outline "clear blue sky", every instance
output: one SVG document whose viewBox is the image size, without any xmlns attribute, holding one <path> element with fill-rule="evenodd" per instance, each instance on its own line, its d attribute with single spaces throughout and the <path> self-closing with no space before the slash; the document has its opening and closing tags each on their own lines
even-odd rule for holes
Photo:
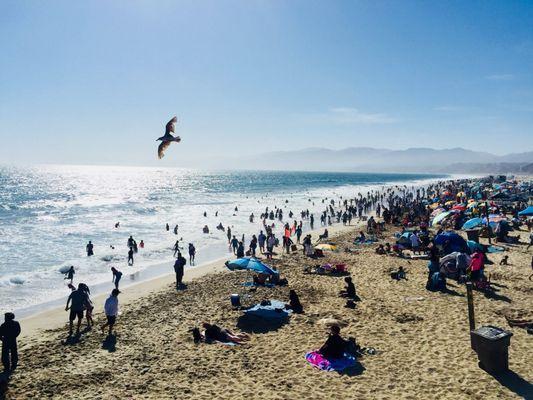
<svg viewBox="0 0 533 400">
<path fill-rule="evenodd" d="M 533 2 L 529 1 L 215 1 L 37 1 L 3 0 L 0 4 L 0 162 L 109 163 L 179 165 L 204 154 L 252 152 L 313 147 L 373 146 L 398 149 L 410 147 L 463 147 L 499 153 L 533 150 Z M 165 122 L 176 113 L 179 119 L 178 132 L 184 138 L 179 150 L 171 147 L 162 163 L 155 160 L 156 138 L 162 133 Z"/>
</svg>

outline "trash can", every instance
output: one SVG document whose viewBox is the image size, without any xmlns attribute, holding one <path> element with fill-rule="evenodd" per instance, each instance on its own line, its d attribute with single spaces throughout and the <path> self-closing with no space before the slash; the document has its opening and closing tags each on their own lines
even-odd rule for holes
<svg viewBox="0 0 533 400">
<path fill-rule="evenodd" d="M 468 240 L 471 240 L 477 243 L 479 243 L 479 233 L 480 233 L 478 229 L 468 229 L 470 230 L 466 230 Z"/>
<path fill-rule="evenodd" d="M 490 373 L 504 372 L 508 370 L 508 348 L 510 345 L 510 340 L 512 333 L 497 327 L 491 326 L 483 326 L 475 330 L 471 331 L 471 341 L 472 347 L 477 354 L 481 368 Z"/>
<path fill-rule="evenodd" d="M 238 294 L 231 294 L 231 303 L 233 307 L 239 307 L 240 305 L 240 295 Z"/>
</svg>

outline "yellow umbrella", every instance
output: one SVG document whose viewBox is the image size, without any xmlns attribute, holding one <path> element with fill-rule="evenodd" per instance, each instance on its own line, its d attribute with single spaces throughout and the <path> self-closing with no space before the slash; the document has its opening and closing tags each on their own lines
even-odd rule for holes
<svg viewBox="0 0 533 400">
<path fill-rule="evenodd" d="M 448 201 L 444 204 L 447 205 L 455 204 L 455 201 L 451 200 L 449 201 Z"/>
<path fill-rule="evenodd" d="M 440 205 L 439 203 L 434 203 L 430 205 L 429 208 L 434 209 L 438 208 Z"/>
<path fill-rule="evenodd" d="M 314 247 L 317 249 L 329 251 L 333 251 L 336 250 L 337 246 L 332 244 L 321 243 L 323 244 L 319 244 L 316 246 Z"/>
</svg>

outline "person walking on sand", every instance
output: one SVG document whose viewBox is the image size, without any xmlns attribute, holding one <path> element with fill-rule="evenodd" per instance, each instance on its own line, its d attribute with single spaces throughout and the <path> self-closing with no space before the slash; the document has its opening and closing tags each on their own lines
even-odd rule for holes
<svg viewBox="0 0 533 400">
<path fill-rule="evenodd" d="M 5 314 L 5 322 L 0 327 L 0 339 L 2 343 L 2 351 L 1 358 L 5 373 L 9 374 L 16 369 L 18 362 L 17 339 L 21 332 L 20 324 L 14 320 L 15 316 L 13 313 L 9 312 Z"/>
<path fill-rule="evenodd" d="M 101 328 L 103 334 L 106 327 L 109 327 L 108 336 L 112 335 L 113 328 L 116 322 L 116 318 L 118 314 L 119 309 L 119 305 L 118 296 L 121 292 L 117 289 L 113 289 L 110 296 L 106 300 L 104 305 L 104 309 L 106 316 L 107 321 Z"/>
<path fill-rule="evenodd" d="M 79 332 L 85 308 L 89 306 L 89 302 L 87 292 L 83 290 L 83 285 L 81 288 L 79 284 L 77 289 L 71 292 L 68 298 L 65 310 L 66 312 L 70 309 L 69 320 L 69 335 L 72 335 L 73 331 L 73 322 L 77 317 L 77 327 L 76 334 L 79 334 Z"/>
<path fill-rule="evenodd" d="M 69 270 L 68 271 L 64 273 L 66 275 L 64 279 L 65 280 L 70 280 L 70 284 L 71 284 L 73 283 L 73 279 L 75 272 L 74 266 L 70 266 Z"/>
<path fill-rule="evenodd" d="M 186 264 L 186 259 L 182 256 L 180 252 L 178 252 L 178 255 L 176 260 L 174 264 L 174 268 L 176 276 L 176 289 L 178 290 L 180 289 L 182 285 L 182 281 L 184 274 L 184 268 Z"/>
<path fill-rule="evenodd" d="M 261 230 L 258 236 L 258 243 L 260 252 L 263 253 L 265 252 L 265 243 L 267 238 L 263 231 Z"/>
<path fill-rule="evenodd" d="M 90 240 L 86 246 L 87 257 L 88 256 L 93 256 L 94 254 L 94 250 L 93 252 L 94 246 Z"/>
<path fill-rule="evenodd" d="M 134 252 L 133 247 L 130 247 L 129 251 L 128 252 L 128 265 L 131 266 L 134 264 Z"/>
<path fill-rule="evenodd" d="M 113 267 L 111 267 L 112 275 L 113 273 L 112 281 L 114 284 L 116 289 L 120 288 L 119 287 L 119 283 L 122 277 L 122 272 Z"/>
<path fill-rule="evenodd" d="M 192 244 L 194 243 L 189 243 L 188 251 L 189 253 L 190 264 L 192 267 L 195 263 L 195 258 L 196 250 L 194 245 Z"/>
</svg>

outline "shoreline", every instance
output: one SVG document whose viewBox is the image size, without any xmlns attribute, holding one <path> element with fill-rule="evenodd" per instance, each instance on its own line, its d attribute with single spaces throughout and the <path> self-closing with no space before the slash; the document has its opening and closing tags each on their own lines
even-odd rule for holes
<svg viewBox="0 0 533 400">
<path fill-rule="evenodd" d="M 66 303 L 68 295 L 62 299 L 54 300 L 55 305 L 45 309 L 18 319 L 23 328 L 19 338 L 23 339 L 39 340 L 39 332 L 57 328 L 68 323 L 68 314 L 60 302 Z M 120 287 L 121 293 L 119 298 L 121 310 L 125 307 L 151 294 L 156 294 L 175 282 L 175 276 L 173 272 L 168 273 Z M 183 280 L 184 284 L 213 273 L 226 271 L 224 262 L 235 257 L 232 252 L 226 255 L 193 267 L 186 267 Z M 336 223 L 330 226 L 324 226 L 303 232 L 307 234 L 317 235 L 327 229 L 332 239 L 352 229 L 355 231 L 363 226 L 364 222 L 356 222 L 355 224 L 347 225 Z M 102 292 L 90 297 L 95 308 L 94 317 L 102 313 L 104 303 L 113 287 L 110 281 L 108 291 Z M 167 267 L 168 271 L 173 270 L 173 261 L 156 264 L 152 267 Z M 86 322 L 84 317 L 82 325 Z M 285 254 L 281 257 L 275 259 L 282 259 Z M 299 246 L 298 251 L 302 251 Z"/>
</svg>

